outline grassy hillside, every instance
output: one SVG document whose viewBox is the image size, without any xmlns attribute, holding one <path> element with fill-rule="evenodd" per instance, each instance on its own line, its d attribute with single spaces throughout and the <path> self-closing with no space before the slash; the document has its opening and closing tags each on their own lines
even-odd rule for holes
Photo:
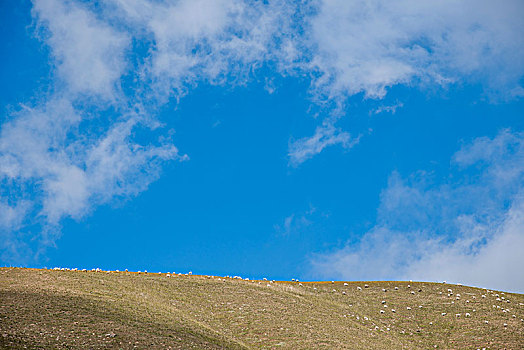
<svg viewBox="0 0 524 350">
<path fill-rule="evenodd" d="M 266 348 L 289 349 L 456 349 L 524 349 L 524 295 L 498 292 L 463 286 L 431 283 L 389 282 L 315 282 L 311 283 L 252 281 L 216 277 L 116 272 L 90 272 L 3 268 L 0 272 L 0 348 L 85 349 L 123 348 L 227 349 Z"/>
</svg>

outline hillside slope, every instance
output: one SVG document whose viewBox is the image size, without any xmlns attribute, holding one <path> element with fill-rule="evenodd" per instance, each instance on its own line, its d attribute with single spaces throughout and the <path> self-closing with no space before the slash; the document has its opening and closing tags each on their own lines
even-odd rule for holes
<svg viewBox="0 0 524 350">
<path fill-rule="evenodd" d="M 62 271 L 12 268 L 0 268 L 0 348 L 83 349 L 123 348 L 224 349 L 276 348 L 281 349 L 425 349 L 436 347 L 440 349 L 524 349 L 524 295 L 490 291 L 470 287 L 435 283 L 401 282 L 315 282 L 310 283 L 251 281 L 217 277 L 135 273 Z"/>
</svg>

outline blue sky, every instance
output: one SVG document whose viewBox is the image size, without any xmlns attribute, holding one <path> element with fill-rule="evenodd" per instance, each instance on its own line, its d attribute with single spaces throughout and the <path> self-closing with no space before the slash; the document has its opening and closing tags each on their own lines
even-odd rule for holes
<svg viewBox="0 0 524 350">
<path fill-rule="evenodd" d="M 444 280 L 500 289 L 524 292 L 523 259 L 518 248 L 524 245 L 524 87 L 523 4 L 509 0 L 495 6 L 488 1 L 369 2 L 359 1 L 257 2 L 247 1 L 96 1 L 39 0 L 32 2 L 6 1 L 1 4 L 0 227 L 0 264 L 7 265 L 169 271 L 279 279 L 307 279 L 381 280 L 385 279 Z"/>
</svg>

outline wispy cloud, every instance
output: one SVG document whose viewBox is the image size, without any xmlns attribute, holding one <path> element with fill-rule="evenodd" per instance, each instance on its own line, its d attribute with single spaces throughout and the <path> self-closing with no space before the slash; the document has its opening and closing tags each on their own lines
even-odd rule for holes
<svg viewBox="0 0 524 350">
<path fill-rule="evenodd" d="M 312 261 L 314 273 L 325 277 L 351 279 L 397 279 L 444 280 L 522 292 L 524 288 L 524 281 L 521 272 L 524 261 L 519 251 L 524 241 L 524 134 L 504 131 L 494 138 L 479 138 L 468 144 L 454 155 L 453 165 L 462 169 L 459 177 L 451 177 L 444 185 L 434 186 L 426 172 L 415 174 L 406 180 L 395 173 L 391 176 L 388 186 L 382 193 L 376 225 L 364 235 L 358 244 L 351 244 L 338 250 L 315 256 Z"/>
<path fill-rule="evenodd" d="M 283 236 L 288 236 L 296 233 L 300 233 L 301 231 L 306 229 L 314 223 L 318 218 L 318 214 L 325 216 L 326 214 L 317 212 L 319 211 L 313 206 L 311 204 L 309 209 L 303 212 L 294 213 L 284 218 L 283 222 L 279 224 L 273 225 L 277 233 Z"/>
<path fill-rule="evenodd" d="M 489 92 L 509 97 L 520 87 L 520 78 L 524 72 L 524 63 L 515 61 L 524 56 L 524 40 L 520 34 L 524 29 L 524 25 L 520 18 L 524 12 L 524 4 L 519 1 L 507 1 L 502 5 L 487 1 L 463 1 L 459 3 L 451 1 L 360 1 L 331 0 L 318 2 L 318 13 L 311 18 L 310 34 L 308 38 L 316 48 L 311 64 L 322 74 L 313 84 L 328 98 L 362 92 L 369 98 L 382 98 L 387 92 L 387 88 L 399 84 L 422 84 L 431 83 L 444 84 L 457 81 L 481 82 Z"/>
<path fill-rule="evenodd" d="M 290 142 L 288 154 L 290 165 L 297 166 L 307 160 L 319 153 L 326 147 L 338 144 L 347 149 L 351 148 L 359 142 L 359 137 L 355 138 L 351 138 L 350 134 L 341 130 L 329 122 L 317 127 L 314 135 L 310 137 L 306 137 L 296 140 Z"/>
<path fill-rule="evenodd" d="M 370 110 L 369 114 L 375 114 L 388 113 L 395 114 L 397 109 L 401 108 L 405 105 L 401 102 L 397 102 L 391 105 L 383 105 L 376 108 L 372 110 Z"/>
</svg>

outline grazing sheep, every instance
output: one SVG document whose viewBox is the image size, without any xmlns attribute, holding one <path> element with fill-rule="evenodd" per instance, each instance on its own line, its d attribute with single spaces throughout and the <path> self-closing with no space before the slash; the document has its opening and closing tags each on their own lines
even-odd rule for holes
<svg viewBox="0 0 524 350">
<path fill-rule="evenodd" d="M 357 286 L 357 290 L 361 290 L 363 289 L 359 286 Z"/>
<path fill-rule="evenodd" d="M 366 284 L 365 283 L 364 288 L 368 288 L 370 287 Z"/>
<path fill-rule="evenodd" d="M 382 304 L 386 304 L 386 301 L 384 300 L 381 301 Z"/>
<path fill-rule="evenodd" d="M 413 295 L 415 295 L 415 292 L 413 291 L 409 292 Z"/>
<path fill-rule="evenodd" d="M 380 310 L 381 315 L 382 314 L 386 312 L 384 310 Z"/>
<path fill-rule="evenodd" d="M 407 307 L 407 310 L 411 310 L 411 307 Z"/>
<path fill-rule="evenodd" d="M 348 283 L 344 283 L 344 286 L 348 286 Z"/>
<path fill-rule="evenodd" d="M 398 290 L 399 288 L 398 287 L 394 287 L 394 290 Z"/>
<path fill-rule="evenodd" d="M 466 312 L 465 317 L 470 317 L 471 316 L 468 312 L 467 314 Z"/>
<path fill-rule="evenodd" d="M 394 309 L 390 310 L 394 313 L 397 311 Z"/>
<path fill-rule="evenodd" d="M 447 314 L 444 312 L 440 315 L 445 316 Z"/>
</svg>

